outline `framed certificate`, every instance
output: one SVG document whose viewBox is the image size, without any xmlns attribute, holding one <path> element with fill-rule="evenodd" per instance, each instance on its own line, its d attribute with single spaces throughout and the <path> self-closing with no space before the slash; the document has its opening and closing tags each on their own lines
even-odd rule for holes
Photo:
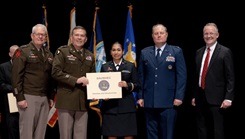
<svg viewBox="0 0 245 139">
<path fill-rule="evenodd" d="M 100 72 L 96 73 L 87 73 L 86 75 L 87 79 L 88 77 L 89 83 L 87 86 L 87 99 L 99 99 L 110 98 L 108 99 L 117 98 L 122 98 L 122 88 L 118 86 L 118 84 L 121 80 L 121 72 Z"/>
</svg>

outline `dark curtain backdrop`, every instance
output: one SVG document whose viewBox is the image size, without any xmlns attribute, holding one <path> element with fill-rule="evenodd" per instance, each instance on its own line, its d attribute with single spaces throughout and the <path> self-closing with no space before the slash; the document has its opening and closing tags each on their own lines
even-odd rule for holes
<svg viewBox="0 0 245 139">
<path fill-rule="evenodd" d="M 202 34 L 202 30 L 204 25 L 209 22 L 215 22 L 219 28 L 220 36 L 218 42 L 228 47 L 233 51 L 234 55 L 236 78 L 236 90 L 235 99 L 231 108 L 229 108 L 227 118 L 227 139 L 233 139 L 241 137 L 244 120 L 243 104 L 244 92 L 242 88 L 242 77 L 244 62 L 244 54 L 242 53 L 244 36 L 244 24 L 242 23 L 244 19 L 244 8 L 240 7 L 241 3 L 230 1 L 225 2 L 205 1 L 189 2 L 183 1 L 143 0 L 130 0 L 133 5 L 133 25 L 134 29 L 137 53 L 137 62 L 140 55 L 140 50 L 150 45 L 153 45 L 151 34 L 152 26 L 157 23 L 162 23 L 167 27 L 169 32 L 168 43 L 179 46 L 183 49 L 187 65 L 188 75 L 188 80 L 187 84 L 186 97 L 182 106 L 177 109 L 179 113 L 176 128 L 176 139 L 186 138 L 191 139 L 196 139 L 196 130 L 194 122 L 194 110 L 190 104 L 191 99 L 190 96 L 191 91 L 190 89 L 194 68 L 194 59 L 195 51 L 204 45 Z M 31 30 L 34 25 L 42 22 L 42 5 L 45 4 L 47 8 L 48 24 L 48 28 L 50 43 L 50 50 L 54 53 L 56 49 L 62 45 L 67 44 L 69 33 L 70 23 L 69 19 L 70 11 L 74 5 L 73 0 L 13 0 L 9 1 L 5 0 L 1 2 L 1 18 L 0 45 L 1 49 L 0 62 L 1 64 L 9 59 L 8 54 L 9 47 L 14 44 L 21 45 L 29 43 Z M 98 5 L 100 9 L 98 13 L 100 19 L 102 34 L 104 41 L 108 61 L 112 60 L 109 51 L 113 42 L 118 41 L 123 43 L 125 32 L 128 0 L 98 0 Z M 76 24 L 84 26 L 87 30 L 88 37 L 89 39 L 85 47 L 88 47 L 91 35 L 95 5 L 93 0 L 76 0 Z M 88 134 L 88 139 L 95 139 L 100 138 L 98 124 L 98 117 L 94 111 L 90 111 L 91 115 L 89 119 Z M 135 138 L 140 139 L 145 139 L 145 133 L 144 118 L 142 109 L 139 109 L 138 113 L 139 131 L 139 135 Z M 57 123 L 54 128 L 47 128 L 47 139 L 52 139 L 59 138 Z"/>
</svg>

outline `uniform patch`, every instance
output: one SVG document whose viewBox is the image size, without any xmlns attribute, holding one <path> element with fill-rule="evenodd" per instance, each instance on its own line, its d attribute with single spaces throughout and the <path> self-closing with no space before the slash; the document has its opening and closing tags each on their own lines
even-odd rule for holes
<svg viewBox="0 0 245 139">
<path fill-rule="evenodd" d="M 87 56 L 86 59 L 87 60 L 88 60 L 92 61 L 92 57 L 91 56 Z"/>
<path fill-rule="evenodd" d="M 68 55 L 70 56 L 67 56 L 68 60 L 73 61 L 74 61 L 78 58 L 72 55 Z"/>
<path fill-rule="evenodd" d="M 175 57 L 171 56 L 167 56 L 166 61 L 171 62 L 175 62 Z"/>
<path fill-rule="evenodd" d="M 19 57 L 21 52 L 20 51 L 18 48 L 17 51 L 15 55 L 16 59 L 17 58 Z"/>
<path fill-rule="evenodd" d="M 60 54 L 60 50 L 57 50 L 56 54 L 59 55 Z"/>
<path fill-rule="evenodd" d="M 128 70 L 122 70 L 122 72 L 127 73 L 132 73 Z"/>
<path fill-rule="evenodd" d="M 53 58 L 48 58 L 48 61 L 53 61 Z"/>
<path fill-rule="evenodd" d="M 107 70 L 109 71 L 112 71 L 112 68 L 110 67 L 109 66 Z"/>
</svg>

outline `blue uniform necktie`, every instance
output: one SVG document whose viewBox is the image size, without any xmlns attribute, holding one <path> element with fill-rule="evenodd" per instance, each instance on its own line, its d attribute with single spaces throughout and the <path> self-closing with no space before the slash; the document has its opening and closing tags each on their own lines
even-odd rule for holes
<svg viewBox="0 0 245 139">
<path fill-rule="evenodd" d="M 160 53 L 161 49 L 159 47 L 157 50 L 156 60 L 158 64 L 160 60 Z"/>
</svg>

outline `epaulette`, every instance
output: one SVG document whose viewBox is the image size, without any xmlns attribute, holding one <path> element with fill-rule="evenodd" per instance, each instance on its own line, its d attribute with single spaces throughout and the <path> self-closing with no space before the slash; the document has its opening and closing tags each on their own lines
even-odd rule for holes
<svg viewBox="0 0 245 139">
<path fill-rule="evenodd" d="M 180 47 L 179 46 L 171 45 L 172 46 L 175 48 L 179 49 Z"/>
<path fill-rule="evenodd" d="M 64 46 L 60 46 L 59 49 L 65 48 L 69 47 L 66 45 L 62 45 Z"/>
<path fill-rule="evenodd" d="M 20 46 L 20 48 L 25 48 L 29 46 L 27 45 L 24 45 Z"/>
<path fill-rule="evenodd" d="M 66 45 L 62 45 L 64 46 L 61 46 L 57 49 L 56 54 L 59 55 L 61 50 L 61 49 L 68 48 L 68 46 Z"/>
</svg>

